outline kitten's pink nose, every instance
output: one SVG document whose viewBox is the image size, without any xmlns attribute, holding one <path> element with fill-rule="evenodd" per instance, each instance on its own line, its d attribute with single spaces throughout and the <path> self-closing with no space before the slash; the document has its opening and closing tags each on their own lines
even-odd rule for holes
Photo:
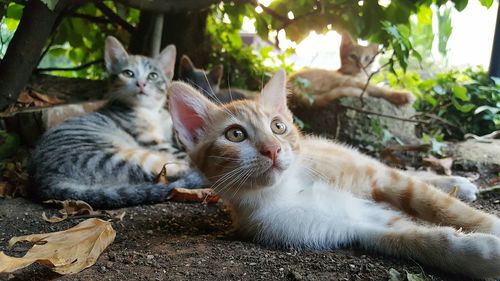
<svg viewBox="0 0 500 281">
<path fill-rule="evenodd" d="M 143 92 L 145 87 L 145 83 L 136 82 L 136 86 L 138 87 L 141 92 Z"/>
<path fill-rule="evenodd" d="M 279 153 L 280 153 L 281 149 L 280 146 L 264 146 L 260 151 L 261 154 L 269 158 L 275 163 Z"/>
</svg>

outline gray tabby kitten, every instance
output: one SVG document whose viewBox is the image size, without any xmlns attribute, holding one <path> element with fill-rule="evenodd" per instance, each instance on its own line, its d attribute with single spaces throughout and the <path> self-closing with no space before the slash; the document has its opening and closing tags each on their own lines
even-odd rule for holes
<svg viewBox="0 0 500 281">
<path fill-rule="evenodd" d="M 233 89 L 220 89 L 220 85 L 224 69 L 222 64 L 214 66 L 211 70 L 207 71 L 195 67 L 191 60 L 187 55 L 182 55 L 179 66 L 179 80 L 184 81 L 201 91 L 207 98 L 216 103 L 228 103 L 232 101 L 246 99 L 253 96 L 253 92 L 247 90 L 231 88 Z"/>
<path fill-rule="evenodd" d="M 173 76 L 176 53 L 174 45 L 167 46 L 155 59 L 136 55 L 129 55 L 121 44 L 113 37 L 107 37 L 105 47 L 105 62 L 112 84 L 108 104 L 98 111 L 81 117 L 70 119 L 46 132 L 34 151 L 30 166 L 31 192 L 34 198 L 39 200 L 54 199 L 71 199 L 84 200 L 94 207 L 105 209 L 164 201 L 173 187 L 196 188 L 203 185 L 202 177 L 195 171 L 191 171 L 185 153 L 172 145 L 172 127 L 170 114 L 163 108 L 166 102 L 166 90 Z M 160 173 L 165 163 L 169 177 L 179 179 L 167 185 L 154 183 L 154 178 Z"/>
</svg>

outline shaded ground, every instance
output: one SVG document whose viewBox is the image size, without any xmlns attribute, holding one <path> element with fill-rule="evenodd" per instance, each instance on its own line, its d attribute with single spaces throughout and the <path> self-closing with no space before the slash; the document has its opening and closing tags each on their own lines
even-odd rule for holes
<svg viewBox="0 0 500 281">
<path fill-rule="evenodd" d="M 230 228 L 230 218 L 221 206 L 170 202 L 151 206 L 134 207 L 125 209 L 127 214 L 123 221 L 112 223 L 118 234 L 115 241 L 103 254 L 95 265 L 73 276 L 61 276 L 41 266 L 32 266 L 12 274 L 0 274 L 0 280 L 247 280 L 389 280 L 388 270 L 393 267 L 400 272 L 424 273 L 428 280 L 468 280 L 459 276 L 451 276 L 428 267 L 422 267 L 414 262 L 400 259 L 390 258 L 353 249 L 339 250 L 328 252 L 299 252 L 289 249 L 267 249 L 253 243 L 239 241 L 228 232 Z M 8 239 L 13 236 L 61 230 L 71 227 L 81 221 L 74 219 L 56 224 L 49 224 L 41 218 L 41 213 L 55 211 L 20 198 L 15 199 L 0 199 L 0 250 L 5 251 Z M 474 204 L 477 207 L 499 215 L 500 192 L 488 193 Z M 27 248 L 17 248 L 6 253 L 20 256 Z"/>
</svg>

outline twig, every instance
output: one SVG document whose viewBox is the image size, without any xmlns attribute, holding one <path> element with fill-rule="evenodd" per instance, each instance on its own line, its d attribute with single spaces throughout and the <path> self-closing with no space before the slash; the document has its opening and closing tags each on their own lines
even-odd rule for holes
<svg viewBox="0 0 500 281">
<path fill-rule="evenodd" d="M 499 192 L 500 190 L 500 185 L 494 185 L 496 186 L 492 186 L 487 188 L 479 189 L 479 193 L 482 194 L 492 192 Z"/>
<path fill-rule="evenodd" d="M 100 24 L 107 24 L 111 22 L 105 17 L 97 17 L 95 16 L 78 13 L 73 13 L 69 16 L 76 18 L 79 18 L 87 20 Z"/>
<path fill-rule="evenodd" d="M 370 115 L 374 115 L 388 118 L 397 120 L 415 123 L 426 124 L 428 125 L 430 123 L 426 121 L 412 119 L 399 117 L 397 116 L 389 115 L 381 113 L 375 112 L 370 111 L 359 108 L 349 106 L 345 105 L 339 105 L 342 107 L 353 110 Z"/>
<path fill-rule="evenodd" d="M 135 27 L 122 18 L 111 9 L 107 6 L 102 2 L 102 1 L 98 0 L 94 2 L 95 6 L 110 20 L 118 24 L 130 33 L 132 33 L 135 31 Z"/>
<path fill-rule="evenodd" d="M 49 51 L 53 44 L 54 40 L 54 36 L 51 36 L 50 40 L 47 46 L 40 56 L 39 60 L 37 65 L 39 65 L 45 56 Z"/>
<path fill-rule="evenodd" d="M 364 101 L 364 96 L 372 78 L 384 68 L 391 64 L 392 60 L 395 55 L 395 53 L 393 52 L 388 62 L 381 66 L 375 71 L 369 74 L 366 70 L 366 67 L 362 67 L 362 69 L 368 76 L 367 80 L 364 86 L 361 94 L 359 98 L 360 98 L 361 105 L 363 108 L 365 104 Z M 369 66 L 379 54 L 383 52 L 383 48 L 377 52 L 377 53 L 371 60 L 369 64 L 366 66 Z M 359 59 L 358 62 L 360 64 Z"/>
<path fill-rule="evenodd" d="M 79 70 L 84 69 L 92 65 L 99 64 L 104 62 L 103 59 L 99 59 L 74 67 L 61 68 L 55 67 L 41 68 L 37 68 L 36 71 L 37 72 L 60 71 L 75 71 Z"/>
<path fill-rule="evenodd" d="M 465 133 L 462 128 L 459 127 L 453 124 L 447 120 L 438 116 L 434 114 L 428 113 L 422 113 L 424 114 L 420 114 L 420 116 L 424 116 L 441 122 L 442 123 L 450 127 L 452 127 L 458 130 L 463 134 L 465 134 Z M 428 124 L 430 124 L 429 122 Z"/>
</svg>

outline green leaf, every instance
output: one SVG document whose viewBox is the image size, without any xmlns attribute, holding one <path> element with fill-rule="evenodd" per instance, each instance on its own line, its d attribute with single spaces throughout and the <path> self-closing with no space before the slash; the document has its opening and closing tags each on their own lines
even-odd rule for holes
<svg viewBox="0 0 500 281">
<path fill-rule="evenodd" d="M 465 86 L 458 85 L 454 85 L 453 87 L 452 85 L 452 91 L 455 97 L 463 101 L 469 101 L 470 99 L 470 98 L 467 94 L 467 88 L 463 87 Z"/>
<path fill-rule="evenodd" d="M 493 3 L 493 0 L 480 0 L 480 3 L 487 8 L 490 8 Z"/>
<path fill-rule="evenodd" d="M 421 5 L 417 14 L 417 18 L 419 23 L 421 24 L 428 25 L 432 25 L 432 21 L 433 13 L 431 8 L 427 6 Z"/>
<path fill-rule="evenodd" d="M 9 31 L 14 31 L 16 30 L 18 26 L 20 21 L 15 19 L 7 18 L 6 17 L 5 22 L 6 26 Z"/>
<path fill-rule="evenodd" d="M 451 1 L 455 4 L 455 8 L 459 11 L 462 11 L 467 5 L 468 4 L 468 0 L 453 0 Z"/>
<path fill-rule="evenodd" d="M 59 0 L 40 0 L 45 4 L 46 4 L 49 9 L 53 11 L 55 8 Z"/>
<path fill-rule="evenodd" d="M 8 18 L 19 20 L 21 18 L 23 11 L 24 7 L 23 6 L 16 3 L 13 3 L 9 5 L 7 9 L 6 16 Z"/>
<path fill-rule="evenodd" d="M 18 136 L 13 134 L 8 133 L 4 131 L 0 131 L 0 160 L 2 160 L 14 154 L 17 150 L 20 144 L 20 141 Z"/>
<path fill-rule="evenodd" d="M 489 111 L 493 114 L 498 114 L 496 113 L 500 112 L 500 108 L 485 105 L 483 106 L 479 106 L 474 112 L 475 116 L 476 115 L 484 111 Z"/>
<path fill-rule="evenodd" d="M 466 113 L 472 111 L 475 107 L 475 105 L 473 104 L 467 103 L 469 104 L 462 105 L 454 98 L 451 99 L 452 103 L 456 109 L 464 113 Z"/>
</svg>

